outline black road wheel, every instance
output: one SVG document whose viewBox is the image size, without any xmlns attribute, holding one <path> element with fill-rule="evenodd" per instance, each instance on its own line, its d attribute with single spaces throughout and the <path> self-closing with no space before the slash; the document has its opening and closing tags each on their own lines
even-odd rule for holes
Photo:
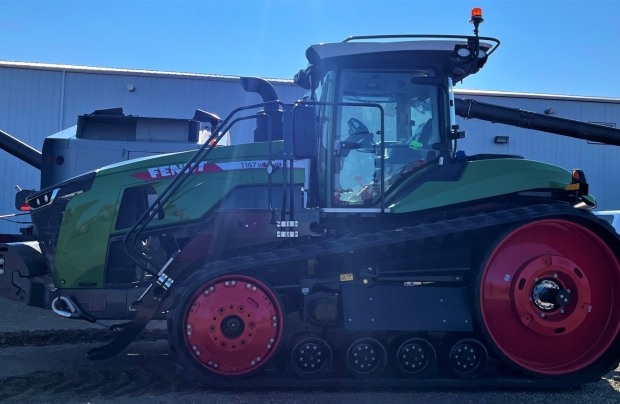
<svg viewBox="0 0 620 404">
<path fill-rule="evenodd" d="M 371 338 L 362 338 L 353 342 L 348 349 L 346 356 L 346 362 L 348 370 L 358 379 L 370 379 L 379 376 L 385 368 L 387 361 L 387 354 L 385 349 L 381 343 L 375 339 Z"/>
<path fill-rule="evenodd" d="M 321 338 L 312 336 L 304 338 L 295 344 L 292 350 L 290 359 L 292 368 L 296 375 L 304 379 L 318 379 L 324 376 L 329 372 L 333 358 L 332 350 L 327 342 Z"/>
<path fill-rule="evenodd" d="M 459 378 L 468 379 L 480 377 L 484 372 L 488 363 L 488 352 L 482 343 L 474 339 L 464 339 L 457 342 L 453 347 L 449 355 L 449 362 L 452 370 Z"/>
<path fill-rule="evenodd" d="M 411 378 L 422 378 L 428 375 L 434 370 L 436 363 L 436 353 L 434 348 L 427 340 L 420 338 L 411 338 L 402 343 L 398 349 L 396 355 L 396 363 L 399 370 L 404 376 Z"/>
</svg>

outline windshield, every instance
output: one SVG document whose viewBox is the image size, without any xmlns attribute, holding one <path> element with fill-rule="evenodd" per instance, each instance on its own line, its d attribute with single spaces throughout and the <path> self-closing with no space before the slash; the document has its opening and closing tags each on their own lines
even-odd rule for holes
<svg viewBox="0 0 620 404">
<path fill-rule="evenodd" d="M 439 89 L 435 84 L 421 84 L 424 80 L 423 72 L 384 72 L 342 71 L 340 78 L 340 84 L 338 90 L 338 102 L 368 104 L 368 106 L 343 106 L 338 109 L 333 141 L 334 153 L 333 187 L 335 205 L 366 205 L 375 203 L 380 195 L 381 174 L 385 176 L 385 186 L 387 191 L 409 168 L 420 166 L 436 158 L 437 154 L 432 145 L 440 142 Z M 381 148 L 381 114 L 380 109 L 370 104 L 380 104 L 384 111 L 385 173 L 380 172 Z"/>
</svg>

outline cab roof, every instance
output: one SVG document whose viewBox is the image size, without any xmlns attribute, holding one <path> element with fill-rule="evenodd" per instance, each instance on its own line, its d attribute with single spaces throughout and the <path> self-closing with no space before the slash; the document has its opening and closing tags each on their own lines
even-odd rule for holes
<svg viewBox="0 0 620 404">
<path fill-rule="evenodd" d="M 475 37 L 457 36 L 392 35 L 378 36 L 351 37 L 342 42 L 312 45 L 306 51 L 306 56 L 311 66 L 322 66 L 336 64 L 343 67 L 362 68 L 395 68 L 426 67 L 438 69 L 460 67 L 449 73 L 456 82 L 475 72 L 486 62 L 487 58 L 499 45 L 499 40 L 492 38 L 480 38 L 480 49 L 484 51 L 484 56 L 477 61 L 470 57 L 462 57 L 456 52 L 462 48 L 471 47 Z"/>
</svg>

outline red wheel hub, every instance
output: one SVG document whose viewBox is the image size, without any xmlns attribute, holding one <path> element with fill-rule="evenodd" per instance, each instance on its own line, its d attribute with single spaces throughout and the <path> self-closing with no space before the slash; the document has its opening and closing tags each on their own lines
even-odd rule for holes
<svg viewBox="0 0 620 404">
<path fill-rule="evenodd" d="M 242 275 L 226 275 L 212 280 L 200 288 L 193 296 L 185 316 L 184 327 L 186 343 L 194 358 L 203 366 L 213 373 L 228 376 L 238 376 L 252 372 L 262 367 L 273 355 L 280 343 L 283 325 L 282 311 L 276 296 L 267 286 L 253 278 Z"/>
<path fill-rule="evenodd" d="M 610 346 L 620 330 L 620 293 L 613 288 L 620 286 L 620 266 L 612 251 L 598 235 L 580 224 L 561 219 L 549 219 L 535 222 L 522 226 L 506 236 L 496 247 L 486 263 L 480 284 L 480 307 L 483 320 L 490 337 L 501 352 L 519 366 L 530 371 L 547 375 L 563 375 L 583 369 L 601 357 Z M 559 298 L 555 298 L 558 292 L 562 292 Z"/>
<path fill-rule="evenodd" d="M 516 273 L 516 277 L 511 286 L 512 303 L 522 323 L 533 332 L 541 335 L 552 336 L 571 332 L 580 326 L 591 309 L 591 293 L 590 286 L 585 276 L 575 263 L 566 258 L 546 255 L 533 260 Z M 570 299 L 565 306 L 541 301 L 537 293 L 543 284 L 549 285 L 558 290 L 566 290 L 570 295 Z"/>
</svg>

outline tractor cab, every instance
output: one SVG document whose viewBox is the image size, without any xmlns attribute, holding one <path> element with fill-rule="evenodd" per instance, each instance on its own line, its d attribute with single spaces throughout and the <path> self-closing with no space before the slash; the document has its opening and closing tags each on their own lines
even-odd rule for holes
<svg viewBox="0 0 620 404">
<path fill-rule="evenodd" d="M 313 45 L 305 52 L 310 65 L 295 76 L 296 83 L 310 90 L 312 102 L 316 102 L 319 137 L 318 176 L 320 194 L 320 205 L 328 207 L 371 207 L 377 205 L 384 195 L 403 177 L 422 166 L 447 164 L 454 150 L 453 142 L 458 138 L 454 109 L 453 84 L 478 71 L 500 42 L 490 38 L 441 36 L 390 35 L 379 36 L 351 37 L 340 43 Z"/>
</svg>

